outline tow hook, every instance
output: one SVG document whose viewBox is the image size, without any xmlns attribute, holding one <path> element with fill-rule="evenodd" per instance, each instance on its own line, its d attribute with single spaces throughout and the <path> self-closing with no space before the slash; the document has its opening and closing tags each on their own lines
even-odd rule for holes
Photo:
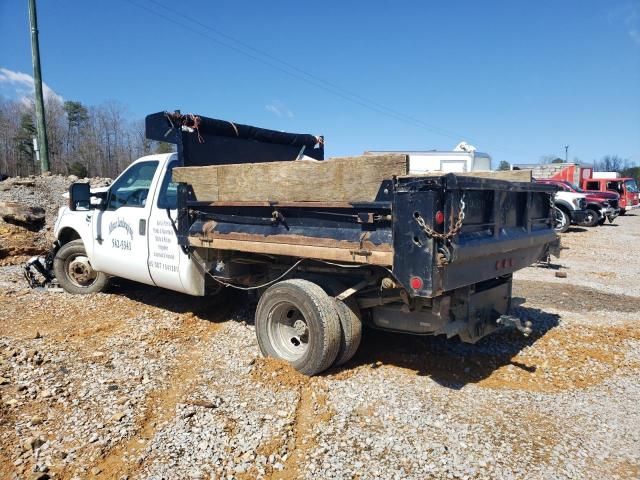
<svg viewBox="0 0 640 480">
<path fill-rule="evenodd" d="M 509 315 L 501 315 L 496 322 L 498 325 L 502 325 L 506 327 L 514 327 L 524 335 L 522 336 L 528 337 L 532 332 L 532 324 L 530 320 L 523 321 L 516 317 Z"/>
</svg>

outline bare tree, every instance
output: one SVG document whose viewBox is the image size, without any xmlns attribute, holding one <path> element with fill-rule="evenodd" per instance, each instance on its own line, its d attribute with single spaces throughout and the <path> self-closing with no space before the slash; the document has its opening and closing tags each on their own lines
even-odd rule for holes
<svg viewBox="0 0 640 480">
<path fill-rule="evenodd" d="M 599 171 L 620 172 L 626 168 L 630 166 L 628 159 L 623 159 L 616 155 L 605 155 L 602 159 L 598 161 L 594 161 L 594 167 L 595 171 Z"/>
</svg>

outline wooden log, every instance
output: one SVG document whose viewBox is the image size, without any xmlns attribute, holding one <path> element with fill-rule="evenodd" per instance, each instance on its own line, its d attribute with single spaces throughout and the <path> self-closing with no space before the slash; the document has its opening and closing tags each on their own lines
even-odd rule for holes
<svg viewBox="0 0 640 480">
<path fill-rule="evenodd" d="M 456 176 L 478 177 L 485 178 L 503 180 L 517 182 L 525 182 L 530 183 L 532 180 L 532 170 L 504 170 L 502 171 L 479 171 L 455 173 Z M 406 176 L 413 177 L 428 177 L 445 175 L 450 172 L 436 171 L 431 171 L 418 174 L 411 174 Z"/>
<path fill-rule="evenodd" d="M 173 181 L 191 184 L 198 201 L 223 202 L 241 201 L 246 202 L 275 201 L 300 202 L 365 202 L 374 200 L 380 188 L 382 181 L 406 174 L 408 170 L 407 156 L 402 154 L 336 158 L 324 161 L 312 161 L 304 160 L 285 162 L 273 162 L 194 167 L 178 167 L 173 170 Z"/>
<path fill-rule="evenodd" d="M 222 238 L 209 238 L 197 236 L 189 236 L 189 242 L 191 246 L 225 250 L 230 250 L 254 253 L 291 256 L 299 258 L 307 258 L 363 264 L 390 266 L 393 264 L 393 251 L 369 251 L 365 256 L 356 250 L 323 246 L 250 241 L 221 239 Z"/>
</svg>

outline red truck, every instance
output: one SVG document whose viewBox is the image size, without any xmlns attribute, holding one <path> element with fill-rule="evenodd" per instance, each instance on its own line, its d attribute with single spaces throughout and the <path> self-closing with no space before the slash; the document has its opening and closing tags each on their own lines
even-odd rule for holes
<svg viewBox="0 0 640 480">
<path fill-rule="evenodd" d="M 639 192 L 635 179 L 628 177 L 623 177 L 617 178 L 612 175 L 602 176 L 604 178 L 591 178 L 583 180 L 583 188 L 588 191 L 601 190 L 605 190 L 618 193 L 620 196 L 620 214 L 624 215 L 626 211 L 640 207 Z M 611 172 L 592 172 L 597 177 L 601 177 L 597 174 L 607 173 Z"/>
<path fill-rule="evenodd" d="M 537 179 L 536 182 L 539 183 L 557 186 L 559 190 L 585 194 L 587 205 L 585 210 L 586 214 L 585 219 L 582 225 L 589 227 L 604 224 L 608 219 L 611 224 L 619 214 L 620 210 L 619 206 L 620 194 L 607 191 L 586 191 L 571 182 L 564 180 L 542 179 Z"/>
<path fill-rule="evenodd" d="M 619 201 L 620 215 L 631 209 L 640 208 L 639 191 L 635 179 L 628 177 L 619 177 L 618 172 L 594 172 L 592 166 L 572 163 L 550 164 L 513 164 L 512 169 L 531 169 L 534 178 L 567 181 L 589 192 L 608 191 L 618 193 L 620 197 Z"/>
</svg>

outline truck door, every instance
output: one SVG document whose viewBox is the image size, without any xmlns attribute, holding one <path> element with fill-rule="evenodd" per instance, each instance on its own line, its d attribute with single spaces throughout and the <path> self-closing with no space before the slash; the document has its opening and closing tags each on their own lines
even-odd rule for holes
<svg viewBox="0 0 640 480">
<path fill-rule="evenodd" d="M 163 170 L 160 184 L 149 219 L 149 255 L 148 264 L 153 282 L 158 286 L 195 295 L 202 295 L 204 291 L 203 277 L 189 257 L 179 246 L 176 233 L 174 229 L 177 216 L 177 184 L 172 181 L 172 169 L 178 164 L 175 158 L 167 163 L 167 167 Z"/>
<path fill-rule="evenodd" d="M 94 243 L 92 265 L 96 270 L 147 284 L 153 284 L 147 263 L 148 255 L 148 225 L 155 185 L 157 185 L 158 168 L 159 162 L 155 160 L 148 160 L 132 164 L 112 185 L 107 196 L 105 209 L 97 212 L 93 219 Z"/>
</svg>

